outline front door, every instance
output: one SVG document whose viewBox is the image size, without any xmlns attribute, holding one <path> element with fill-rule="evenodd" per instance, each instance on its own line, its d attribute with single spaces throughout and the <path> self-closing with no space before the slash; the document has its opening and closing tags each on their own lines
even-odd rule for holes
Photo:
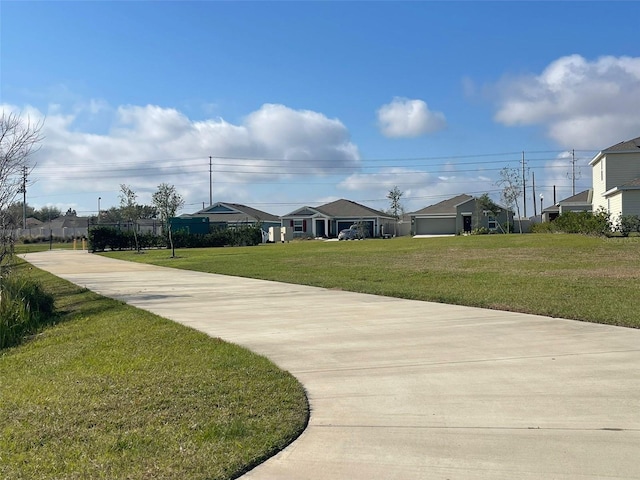
<svg viewBox="0 0 640 480">
<path fill-rule="evenodd" d="M 471 232 L 471 228 L 472 222 L 471 216 L 463 216 L 463 231 L 466 233 Z"/>
</svg>

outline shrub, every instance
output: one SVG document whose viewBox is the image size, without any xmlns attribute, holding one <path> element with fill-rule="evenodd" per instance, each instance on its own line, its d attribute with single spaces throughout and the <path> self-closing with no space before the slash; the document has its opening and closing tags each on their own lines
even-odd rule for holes
<svg viewBox="0 0 640 480">
<path fill-rule="evenodd" d="M 262 240 L 262 234 L 260 226 L 256 225 L 248 225 L 234 228 L 217 229 L 207 234 L 191 234 L 183 230 L 180 230 L 173 233 L 174 246 L 177 248 L 200 248 L 230 246 L 251 246 L 258 245 Z"/>
<path fill-rule="evenodd" d="M 9 273 L 0 278 L 0 349 L 18 344 L 26 335 L 36 332 L 43 325 L 50 322 L 54 319 L 54 297 L 44 291 L 39 283 L 18 276 L 14 273 Z"/>
<path fill-rule="evenodd" d="M 611 232 L 610 214 L 601 209 L 594 213 L 588 212 L 566 212 L 557 217 L 554 221 L 557 231 L 568 233 L 576 233 L 590 235 L 605 235 Z"/>
<path fill-rule="evenodd" d="M 623 235 L 621 236 L 627 237 L 630 233 L 635 232 L 640 232 L 640 216 L 636 215 L 624 215 L 619 217 L 619 221 L 615 229 Z"/>
<path fill-rule="evenodd" d="M 556 233 L 557 229 L 555 222 L 544 222 L 540 223 L 535 223 L 530 226 L 530 233 Z"/>
<path fill-rule="evenodd" d="M 108 226 L 95 226 L 89 230 L 89 249 L 92 251 L 103 251 L 107 249 L 116 250 L 124 250 L 135 249 L 136 246 L 134 234 L 131 230 L 122 231 L 116 228 Z M 150 233 L 145 233 L 138 236 L 138 243 L 141 248 L 152 248 L 165 245 L 165 241 L 164 237 Z"/>
</svg>

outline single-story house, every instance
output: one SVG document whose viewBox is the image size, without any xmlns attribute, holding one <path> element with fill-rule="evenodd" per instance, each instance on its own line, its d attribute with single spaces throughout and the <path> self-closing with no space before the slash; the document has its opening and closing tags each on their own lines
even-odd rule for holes
<svg viewBox="0 0 640 480">
<path fill-rule="evenodd" d="M 34 218 L 27 219 L 27 228 L 23 229 L 17 229 L 15 233 L 17 237 L 37 237 L 48 238 L 51 234 L 53 237 L 72 238 L 86 237 L 90 221 L 90 217 L 79 217 L 74 214 L 66 214 L 47 222 L 41 222 Z"/>
<path fill-rule="evenodd" d="M 292 228 L 294 237 L 322 237 L 331 238 L 336 237 L 341 230 L 350 228 L 353 224 L 361 224 L 369 237 L 379 237 L 385 235 L 393 235 L 395 220 L 391 215 L 346 199 L 341 199 L 315 207 L 305 206 L 281 217 L 281 227 Z"/>
<path fill-rule="evenodd" d="M 624 215 L 640 215 L 640 137 L 619 143 L 603 150 L 594 157 L 589 164 L 592 168 L 593 196 L 593 205 L 591 209 L 595 212 L 602 208 L 609 213 L 614 222 Z"/>
<path fill-rule="evenodd" d="M 225 202 L 218 202 L 194 213 L 181 215 L 179 218 L 200 218 L 204 217 L 208 218 L 210 226 L 216 226 L 222 228 L 234 228 L 240 226 L 260 224 L 263 231 L 268 231 L 270 227 L 278 227 L 281 225 L 279 217 L 263 211 L 241 204 Z"/>
<path fill-rule="evenodd" d="M 552 221 L 560 215 L 569 211 L 578 212 L 592 212 L 593 189 L 588 189 L 579 193 L 560 201 L 554 205 L 553 205 L 542 210 L 542 222 Z"/>
<path fill-rule="evenodd" d="M 414 235 L 452 235 L 469 232 L 476 228 L 484 227 L 491 231 L 501 232 L 501 225 L 508 221 L 513 225 L 513 212 L 503 206 L 496 217 L 483 209 L 477 198 L 466 194 L 462 194 L 414 212 L 410 213 Z"/>
</svg>

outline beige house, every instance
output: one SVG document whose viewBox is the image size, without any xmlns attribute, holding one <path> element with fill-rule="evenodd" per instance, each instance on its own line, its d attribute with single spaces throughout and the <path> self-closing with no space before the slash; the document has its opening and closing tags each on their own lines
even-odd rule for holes
<svg viewBox="0 0 640 480">
<path fill-rule="evenodd" d="M 640 137 L 637 138 L 614 145 L 598 153 L 589 164 L 592 168 L 593 178 L 593 211 L 597 212 L 601 208 L 609 212 L 614 223 L 622 215 L 640 215 Z"/>
<path fill-rule="evenodd" d="M 392 216 L 364 205 L 345 199 L 341 199 L 315 207 L 305 206 L 281 217 L 281 227 L 292 228 L 294 238 L 315 237 L 335 238 L 341 230 L 348 229 L 355 224 L 362 224 L 368 237 L 379 237 L 394 234 L 395 220 Z"/>
<path fill-rule="evenodd" d="M 513 212 L 502 206 L 497 218 L 483 210 L 477 198 L 470 195 L 462 194 L 424 208 L 410 214 L 414 235 L 453 235 L 471 232 L 475 228 L 486 228 L 492 232 L 501 232 L 501 225 L 507 222 L 513 224 Z"/>
</svg>

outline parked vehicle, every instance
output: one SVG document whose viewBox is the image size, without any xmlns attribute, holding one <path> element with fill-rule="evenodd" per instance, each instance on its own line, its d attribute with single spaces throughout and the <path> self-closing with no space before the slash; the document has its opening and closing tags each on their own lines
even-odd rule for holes
<svg viewBox="0 0 640 480">
<path fill-rule="evenodd" d="M 361 239 L 363 238 L 358 229 L 350 228 L 349 229 L 345 229 L 339 232 L 338 239 L 339 240 L 352 240 Z"/>
</svg>

